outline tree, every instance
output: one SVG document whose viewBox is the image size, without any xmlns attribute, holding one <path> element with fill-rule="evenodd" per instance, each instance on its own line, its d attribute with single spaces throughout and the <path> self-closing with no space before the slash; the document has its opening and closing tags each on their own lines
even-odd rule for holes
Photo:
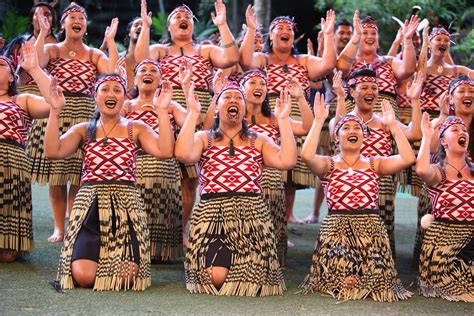
<svg viewBox="0 0 474 316">
<path fill-rule="evenodd" d="M 254 8 L 257 16 L 257 20 L 263 27 L 263 29 L 267 29 L 269 25 L 270 21 L 271 13 L 271 0 L 254 0 Z"/>
</svg>

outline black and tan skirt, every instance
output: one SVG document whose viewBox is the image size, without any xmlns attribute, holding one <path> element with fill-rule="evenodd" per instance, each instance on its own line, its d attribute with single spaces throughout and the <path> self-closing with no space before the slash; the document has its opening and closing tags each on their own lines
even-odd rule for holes
<svg viewBox="0 0 474 316">
<path fill-rule="evenodd" d="M 275 240 L 270 213 L 262 199 L 261 195 L 238 195 L 234 193 L 229 193 L 233 195 L 202 196 L 200 202 L 194 210 L 190 228 L 189 242 L 190 246 L 186 255 L 185 268 L 186 287 L 192 293 L 202 293 L 218 295 L 260 296 L 282 295 L 286 289 L 281 268 L 278 260 Z M 206 270 L 206 256 L 211 242 L 214 236 L 220 236 L 222 243 L 232 253 L 229 272 L 225 282 L 219 290 L 214 287 Z"/>
<path fill-rule="evenodd" d="M 80 181 L 82 166 L 82 155 L 79 149 L 73 156 L 60 160 L 49 160 L 44 154 L 44 149 L 43 144 L 47 121 L 46 119 L 43 120 L 35 120 L 30 131 L 29 138 L 27 144 L 27 153 L 31 158 L 31 173 L 32 183 L 38 182 L 41 186 L 47 183 L 51 186 L 67 185 L 69 183 L 72 185 L 79 185 Z M 95 107 L 95 101 L 91 96 L 77 93 L 69 93 L 65 92 L 66 101 L 66 105 L 60 114 L 59 125 L 60 135 L 64 134 L 74 125 L 91 120 Z"/>
<path fill-rule="evenodd" d="M 387 232 L 389 238 L 391 251 L 394 258 L 396 257 L 395 236 L 395 207 L 394 202 L 395 198 L 393 176 L 391 175 L 386 175 L 384 176 L 380 176 L 379 187 L 379 206 L 380 216 L 385 225 Z"/>
<path fill-rule="evenodd" d="M 424 235 L 420 258 L 418 287 L 422 295 L 426 297 L 440 297 L 452 301 L 457 301 L 474 302 L 474 256 L 473 258 L 474 246 L 473 242 L 474 234 L 474 222 L 464 223 L 434 221 L 426 231 Z M 469 248 L 467 256 L 462 256 L 467 247 Z"/>
<path fill-rule="evenodd" d="M 277 249 L 277 253 L 281 268 L 285 266 L 288 246 L 288 231 L 285 213 L 285 199 L 284 184 L 282 178 L 282 172 L 276 169 L 264 167 L 263 171 L 262 184 L 263 194 L 263 199 L 269 210 L 274 229 L 273 231 L 276 239 Z"/>
<path fill-rule="evenodd" d="M 74 289 L 74 282 L 71 269 L 73 252 L 77 237 L 83 228 L 83 224 L 95 201 L 99 202 L 97 206 L 99 218 L 100 240 L 100 247 L 97 271 L 94 289 L 99 291 L 108 290 L 116 291 L 130 289 L 140 291 L 144 290 L 151 285 L 150 247 L 146 214 L 143 207 L 143 201 L 137 188 L 130 184 L 116 182 L 112 183 L 92 183 L 81 186 L 74 203 L 60 256 L 60 260 L 57 278 L 62 289 Z M 122 282 L 123 268 L 132 262 L 138 262 L 139 268 L 138 272 L 134 279 L 132 284 Z M 137 240 L 139 258 L 134 258 L 133 246 L 131 228 L 132 228 Z"/>
<path fill-rule="evenodd" d="M 337 104 L 337 98 L 336 100 L 329 102 L 329 112 L 328 116 L 324 122 L 323 126 L 321 130 L 320 136 L 318 144 L 319 146 L 324 148 L 328 151 L 331 144 L 331 139 L 332 139 L 329 127 L 330 120 L 335 117 Z"/>
<path fill-rule="evenodd" d="M 425 184 L 422 188 L 420 195 L 418 199 L 417 210 L 417 226 L 414 247 L 413 260 L 413 264 L 415 267 L 419 265 L 419 262 L 424 232 L 424 229 L 421 228 L 421 218 L 425 215 L 432 213 L 432 206 L 431 201 L 427 187 Z"/>
<path fill-rule="evenodd" d="M 147 220 L 150 239 L 150 255 L 152 260 L 161 260 L 163 261 L 172 260 L 183 256 L 182 239 L 182 207 L 180 183 L 182 177 L 179 163 L 175 158 L 164 160 L 160 160 L 148 154 L 142 153 L 137 157 L 136 172 L 137 186 L 144 201 L 144 207 L 147 214 Z"/>
<path fill-rule="evenodd" d="M 311 171 L 303 161 L 300 156 L 301 150 L 303 145 L 306 138 L 305 136 L 295 136 L 296 143 L 297 149 L 297 162 L 295 167 L 291 170 L 282 172 L 283 179 L 285 183 L 289 182 L 294 183 L 297 187 L 304 188 L 310 187 L 314 188 L 316 185 L 316 178 Z M 298 105 L 298 101 L 294 98 L 292 98 L 292 103 L 290 117 L 296 120 L 301 121 L 301 113 Z M 272 111 L 274 111 L 276 100 L 279 95 L 269 95 L 269 103 Z"/>
<path fill-rule="evenodd" d="M 14 250 L 20 252 L 29 252 L 33 250 L 32 210 L 31 184 L 29 168 L 29 160 L 22 145 L 16 142 L 4 139 L 0 139 L 0 223 L 0 249 L 5 249 Z"/>
<path fill-rule="evenodd" d="M 376 212 L 352 211 L 342 211 L 338 212 L 332 212 L 323 220 L 315 246 L 310 271 L 301 285 L 302 292 L 306 294 L 316 291 L 327 293 L 337 299 L 348 300 L 371 298 L 376 301 L 397 301 L 409 298 L 412 294 L 403 287 L 396 271 L 385 226 Z"/>
</svg>

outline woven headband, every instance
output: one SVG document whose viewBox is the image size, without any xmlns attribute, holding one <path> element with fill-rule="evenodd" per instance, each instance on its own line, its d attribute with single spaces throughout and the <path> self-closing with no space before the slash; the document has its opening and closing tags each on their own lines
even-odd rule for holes
<svg viewBox="0 0 474 316">
<path fill-rule="evenodd" d="M 348 84 L 350 86 L 357 85 L 355 84 L 367 82 L 372 83 L 377 83 L 376 77 L 366 76 L 360 76 L 353 78 L 349 79 Z"/>
<path fill-rule="evenodd" d="M 4 56 L 0 56 L 0 59 L 5 61 L 9 67 L 12 75 L 15 76 L 15 72 L 16 73 L 14 64 L 8 57 Z"/>
<path fill-rule="evenodd" d="M 377 24 L 376 24 L 372 22 L 365 22 L 367 23 L 362 23 L 362 28 L 371 28 L 376 30 L 377 31 L 378 31 L 378 27 Z"/>
<path fill-rule="evenodd" d="M 75 12 L 82 13 L 85 17 L 87 21 L 87 14 L 84 8 L 78 5 L 75 5 L 65 11 L 64 12 L 61 17 L 60 23 L 63 23 L 66 18 L 70 14 Z"/>
<path fill-rule="evenodd" d="M 271 31 L 275 28 L 277 24 L 284 23 L 290 24 L 293 30 L 296 26 L 296 25 L 292 19 L 288 17 L 281 17 L 283 18 L 278 18 L 272 21 L 269 27 L 269 31 Z"/>
<path fill-rule="evenodd" d="M 461 85 L 467 84 L 471 86 L 472 87 L 474 87 L 474 80 L 470 80 L 464 79 L 466 80 L 460 80 L 455 83 L 451 86 L 449 90 L 449 94 L 452 95 L 456 88 L 457 88 Z"/>
<path fill-rule="evenodd" d="M 227 91 L 232 90 L 236 90 L 242 94 L 244 101 L 245 99 L 245 94 L 241 86 L 236 84 L 234 81 L 228 81 L 226 86 L 223 88 L 221 90 L 218 94 L 216 98 L 216 103 L 217 103 L 222 94 Z"/>
<path fill-rule="evenodd" d="M 350 115 L 345 115 L 342 119 L 338 121 L 334 129 L 333 135 L 336 136 L 337 136 L 340 129 L 344 124 L 350 121 L 354 121 L 358 123 L 360 126 L 363 132 L 363 135 L 366 136 L 366 133 L 363 127 L 363 123 L 360 119 L 360 118 L 354 115 L 348 114 Z"/>
<path fill-rule="evenodd" d="M 443 34 L 449 37 L 450 37 L 450 33 L 444 28 L 443 27 L 439 27 L 437 28 L 433 28 L 433 29 L 429 36 L 429 41 L 430 41 L 434 38 L 439 35 L 443 35 Z"/>
<path fill-rule="evenodd" d="M 464 127 L 466 126 L 463 120 L 458 117 L 454 116 L 449 116 L 445 121 L 440 127 L 439 130 L 439 135 L 438 133 L 439 138 L 441 138 L 446 130 L 451 126 L 456 124 L 460 124 L 464 126 Z"/>
<path fill-rule="evenodd" d="M 239 82 L 242 86 L 243 85 L 250 79 L 254 77 L 258 77 L 262 78 L 265 82 L 266 85 L 268 81 L 268 79 L 266 73 L 262 71 L 254 70 L 253 71 L 249 71 L 245 73 L 244 74 L 239 80 Z"/>
<path fill-rule="evenodd" d="M 161 64 L 155 60 L 151 59 L 144 59 L 138 64 L 137 65 L 134 70 L 134 72 L 135 76 L 137 72 L 140 67 L 145 64 L 150 63 L 156 66 L 158 69 L 160 73 L 160 76 L 162 73 L 161 68 Z"/>
<path fill-rule="evenodd" d="M 190 19 L 195 19 L 195 17 L 191 9 L 187 6 L 183 4 L 177 7 L 168 15 L 167 21 L 168 25 L 170 20 L 171 20 L 172 16 L 178 13 L 186 13 L 192 18 Z"/>
<path fill-rule="evenodd" d="M 94 90 L 96 93 L 100 85 L 106 81 L 114 81 L 120 83 L 125 93 L 127 91 L 126 87 L 127 83 L 126 82 L 121 76 L 117 75 L 108 75 L 101 77 L 95 82 L 94 86 Z"/>
</svg>

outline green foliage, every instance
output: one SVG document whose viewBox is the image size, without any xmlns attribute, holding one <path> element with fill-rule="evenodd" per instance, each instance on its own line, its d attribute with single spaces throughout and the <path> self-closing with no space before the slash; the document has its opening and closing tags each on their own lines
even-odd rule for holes
<svg viewBox="0 0 474 316">
<path fill-rule="evenodd" d="M 14 38 L 16 36 L 25 33 L 28 29 L 28 17 L 19 15 L 12 11 L 7 11 L 0 31 L 7 42 Z"/>
<path fill-rule="evenodd" d="M 211 19 L 210 19 L 206 21 L 202 20 L 204 21 L 195 22 L 194 29 L 194 37 L 199 41 L 203 40 L 207 38 L 218 30 L 216 26 L 213 23 Z"/>
<path fill-rule="evenodd" d="M 164 12 L 158 12 L 157 15 L 152 17 L 152 24 L 153 30 L 155 35 L 158 35 L 162 38 L 166 35 L 167 31 L 167 22 L 168 14 Z"/>
</svg>

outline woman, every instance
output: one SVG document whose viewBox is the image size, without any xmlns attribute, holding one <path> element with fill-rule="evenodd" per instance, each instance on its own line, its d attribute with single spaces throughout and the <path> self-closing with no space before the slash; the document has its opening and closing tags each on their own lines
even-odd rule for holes
<svg viewBox="0 0 474 316">
<path fill-rule="evenodd" d="M 137 158 L 137 168 L 136 173 L 137 185 L 143 198 L 148 220 L 148 228 L 150 236 L 150 251 L 152 260 L 161 261 L 173 260 L 183 255 L 182 246 L 182 229 L 181 216 L 182 206 L 180 192 L 181 169 L 178 162 L 175 158 L 160 160 L 141 151 Z M 133 76 L 135 89 L 138 95 L 130 101 L 126 101 L 124 109 L 125 118 L 141 121 L 151 127 L 159 135 L 158 114 L 159 105 L 154 97 L 156 90 L 162 85 L 160 65 L 155 60 L 145 59 L 137 65 Z M 186 110 L 175 102 L 171 102 L 168 110 L 168 114 L 173 130 L 183 125 L 186 115 Z M 165 81 L 163 85 L 170 84 Z"/>
<path fill-rule="evenodd" d="M 99 112 L 95 120 L 74 125 L 64 134 L 60 136 L 60 114 L 66 102 L 61 90 L 56 84 L 52 84 L 50 95 L 51 110 L 45 135 L 45 155 L 51 159 L 62 159 L 74 154 L 80 147 L 84 157 L 80 189 L 75 200 L 60 257 L 60 263 L 57 277 L 60 288 L 72 289 L 75 283 L 81 287 L 92 287 L 96 290 L 144 290 L 151 285 L 149 237 L 146 221 L 146 216 L 139 190 L 135 186 L 136 155 L 140 148 L 149 154 L 159 158 L 171 158 L 173 151 L 173 134 L 168 115 L 168 108 L 172 94 L 170 86 L 165 84 L 159 97 L 155 96 L 158 107 L 158 121 L 160 127 L 160 137 L 147 125 L 140 121 L 128 120 L 122 117 L 121 113 L 125 98 L 126 86 L 125 80 L 115 74 L 100 76 L 94 87 L 94 97 Z"/>
<path fill-rule="evenodd" d="M 72 2 L 64 11 L 60 21 L 61 26 L 60 43 L 44 45 L 44 37 L 39 36 L 35 44 L 38 53 L 40 66 L 47 67 L 51 75 L 56 77 L 66 96 L 66 108 L 61 114 L 60 127 L 61 133 L 65 133 L 71 126 L 81 122 L 88 121 L 92 116 L 94 109 L 94 101 L 91 95 L 91 90 L 97 74 L 102 74 L 114 69 L 118 54 L 115 48 L 114 39 L 118 23 L 117 19 L 112 20 L 111 26 L 107 28 L 105 35 L 110 55 L 110 60 L 100 50 L 89 47 L 83 43 L 87 25 L 87 15 L 85 9 Z M 42 185 L 49 183 L 49 195 L 54 217 L 54 233 L 47 239 L 51 242 L 59 242 L 63 240 L 66 211 L 67 207 L 71 208 L 80 183 L 82 158 L 79 151 L 74 155 L 65 160 L 51 161 L 45 157 L 43 146 L 44 129 L 39 126 L 32 131 L 28 154 L 32 157 L 32 181 Z"/>
<path fill-rule="evenodd" d="M 254 51 L 254 37 L 257 24 L 255 15 L 247 13 L 247 23 L 248 29 L 240 49 L 240 62 L 244 70 L 259 68 L 266 69 L 268 76 L 268 90 L 270 106 L 273 110 L 275 101 L 280 92 L 284 89 L 286 83 L 292 79 L 296 79 L 306 92 L 306 97 L 309 98 L 310 81 L 323 77 L 331 71 L 336 65 L 336 55 L 333 32 L 335 17 L 335 12 L 331 10 L 327 12 L 326 19 L 321 19 L 322 29 L 325 41 L 324 51 L 321 58 L 305 54 L 299 54 L 294 46 L 295 24 L 291 18 L 282 16 L 275 18 L 270 25 L 269 32 L 263 51 L 259 53 Z M 292 212 L 297 187 L 315 187 L 315 177 L 299 158 L 296 167 L 288 173 L 284 173 L 285 185 L 286 213 L 289 222 L 303 223 L 302 221 L 293 217 Z M 295 120 L 300 120 L 302 115 L 296 102 L 293 102 L 291 115 Z M 305 138 L 298 137 L 297 142 L 299 150 Z"/>
<path fill-rule="evenodd" d="M 46 118 L 49 113 L 49 105 L 43 98 L 32 94 L 24 93 L 18 94 L 16 89 L 17 79 L 13 62 L 6 57 L 0 55 L 0 118 L 2 125 L 0 136 L 0 169 L 2 188 L 0 192 L 0 240 L 0 262 L 11 262 L 15 260 L 19 253 L 27 253 L 33 250 L 32 209 L 31 186 L 29 167 L 29 159 L 25 151 L 26 140 L 32 119 Z M 19 62 L 25 71 L 29 71 L 42 90 L 46 92 L 49 85 L 46 74 L 38 67 L 35 49 L 29 44 L 24 44 L 23 49 L 23 59 Z"/>
<path fill-rule="evenodd" d="M 422 126 L 423 136 L 416 164 L 416 172 L 427 184 L 433 208 L 432 223 L 426 226 L 420 257 L 418 286 L 421 294 L 426 297 L 439 297 L 452 301 L 474 302 L 474 209 L 472 201 L 474 194 L 474 167 L 468 156 L 468 147 L 470 136 L 463 120 L 454 116 L 448 117 L 439 130 L 438 136 L 440 145 L 439 154 L 439 163 L 430 164 L 430 143 L 434 133 L 434 129 L 429 120 L 428 114 L 424 112 Z"/>
<path fill-rule="evenodd" d="M 291 168 L 296 162 L 296 147 L 289 120 L 290 102 L 288 92 L 283 92 L 275 110 L 281 136 L 281 148 L 265 135 L 249 131 L 245 119 L 245 94 L 239 86 L 230 84 L 224 87 L 216 97 L 216 117 L 212 129 L 195 133 L 196 120 L 200 115 L 200 104 L 193 92 L 194 86 L 191 86 L 188 98 L 188 116 L 177 138 L 175 156 L 184 163 L 199 163 L 201 200 L 194 210 L 190 228 L 189 245 L 185 263 L 186 287 L 192 293 L 203 293 L 219 295 L 261 296 L 282 295 L 285 289 L 283 277 L 277 256 L 277 250 L 270 213 L 261 196 L 262 190 L 260 182 L 262 175 L 262 164 L 282 170 Z"/>
<path fill-rule="evenodd" d="M 186 104 L 185 93 L 182 89 L 179 80 L 179 67 L 186 62 L 192 63 L 193 67 L 192 80 L 195 84 L 195 92 L 199 97 L 202 107 L 202 116 L 206 114 L 211 99 L 210 86 L 213 68 L 228 68 L 236 64 L 239 59 L 238 49 L 233 36 L 228 27 L 226 17 L 226 7 L 221 0 L 215 2 L 216 13 L 212 15 L 212 19 L 219 31 L 222 43 L 220 47 L 213 45 L 198 45 L 193 38 L 194 24 L 193 20 L 194 16 L 192 11 L 185 5 L 178 6 L 169 15 L 167 21 L 169 39 L 163 44 L 150 45 L 151 12 L 147 14 L 146 0 L 141 1 L 141 17 L 143 24 L 137 43 L 135 53 L 136 62 L 149 58 L 159 61 L 162 68 L 163 79 L 171 82 L 173 86 L 173 100 L 184 106 Z M 183 176 L 182 187 L 183 209 L 183 230 L 184 232 L 196 199 L 197 177 L 195 166 L 187 166 Z"/>
<path fill-rule="evenodd" d="M 412 294 L 403 287 L 397 275 L 387 232 L 378 212 L 379 201 L 378 192 L 379 176 L 394 174 L 413 163 L 415 158 L 410 146 L 395 118 L 394 112 L 387 100 L 382 102 L 382 115 L 380 119 L 394 137 L 400 153 L 399 155 L 365 157 L 361 151 L 366 133 L 361 120 L 355 115 L 344 116 L 335 126 L 334 135 L 339 144 L 340 154 L 333 157 L 315 155 L 320 132 L 328 113 L 328 109 L 324 107 L 324 98 L 317 93 L 314 107 L 315 119 L 302 151 L 301 156 L 311 169 L 324 183 L 329 212 L 327 217 L 323 220 L 313 255 L 313 261 L 309 273 L 301 286 L 305 294 L 315 290 L 327 293 L 338 299 L 363 299 L 369 297 L 376 301 L 397 301 L 409 298 Z"/>
</svg>

